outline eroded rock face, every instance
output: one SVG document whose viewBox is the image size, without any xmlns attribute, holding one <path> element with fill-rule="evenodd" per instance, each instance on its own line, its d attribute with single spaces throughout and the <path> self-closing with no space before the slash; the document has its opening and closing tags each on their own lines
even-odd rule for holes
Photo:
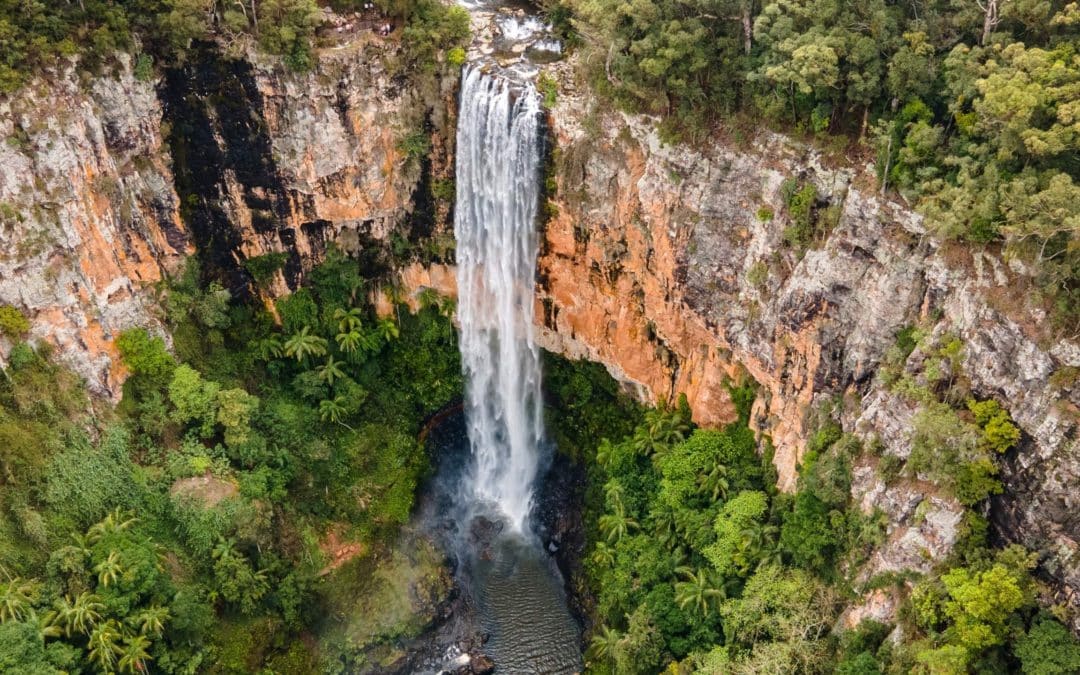
<svg viewBox="0 0 1080 675">
<path fill-rule="evenodd" d="M 1079 358 L 1075 342 L 1055 342 L 1037 329 L 1044 316 L 1035 308 L 1001 303 L 1012 285 L 1025 283 L 1024 270 L 1011 268 L 990 252 L 943 246 L 928 235 L 920 216 L 877 194 L 870 169 L 832 168 L 816 150 L 767 132 L 742 145 L 718 138 L 697 149 L 662 144 L 650 119 L 596 112 L 588 95 L 565 83 L 550 117 L 555 143 L 556 215 L 546 222 L 536 311 L 547 348 L 604 362 L 615 376 L 639 385 L 647 397 L 669 398 L 685 392 L 698 422 L 710 425 L 735 419 L 725 382 L 744 369 L 762 386 L 750 423 L 774 442 L 781 489 L 792 490 L 810 430 L 808 413 L 823 402 L 844 397 L 843 427 L 901 459 L 910 453 L 911 422 L 918 407 L 891 390 L 877 374 L 900 329 L 919 323 L 934 336 L 954 335 L 963 342 L 962 369 L 975 397 L 999 399 L 1025 433 L 1024 442 L 1006 461 L 1005 494 L 994 500 L 991 514 L 1000 535 L 1051 555 L 1043 569 L 1067 586 L 1080 591 L 1079 526 L 1074 488 L 1079 471 L 1077 387 L 1052 380 L 1051 374 Z M 928 484 L 886 485 L 864 476 L 852 489 L 866 511 L 881 507 L 889 521 L 889 541 L 875 555 L 867 572 L 925 568 L 948 555 L 958 535 L 963 507 Z M 818 213 L 834 220 L 802 256 L 783 240 L 790 223 L 781 188 L 790 179 L 815 187 Z"/>
<path fill-rule="evenodd" d="M 148 287 L 177 265 L 192 250 L 190 236 L 181 222 L 169 162 L 160 133 L 161 112 L 152 84 L 135 80 L 125 57 L 116 76 L 95 80 L 88 88 L 80 85 L 73 71 L 58 74 L 51 83 L 33 82 L 13 98 L 0 100 L 0 154 L 0 303 L 18 306 L 32 322 L 31 337 L 54 344 L 61 360 L 83 377 L 97 393 L 118 394 L 123 375 L 112 341 L 125 328 L 140 326 L 163 332 L 148 300 Z M 0 335 L 0 362 L 13 345 Z"/>
<path fill-rule="evenodd" d="M 443 130 L 452 127 L 454 78 L 407 78 L 390 71 L 399 47 L 363 30 L 322 51 L 311 73 L 290 73 L 279 62 L 252 54 L 240 59 L 225 58 L 211 44 L 195 48 L 182 68 L 166 72 L 159 82 L 136 81 L 124 56 L 119 71 L 81 84 L 73 70 L 27 87 L 0 105 L 0 213 L 0 304 L 13 304 L 31 318 L 32 338 L 50 341 L 96 393 L 117 397 L 125 374 L 112 342 L 123 329 L 142 326 L 168 337 L 154 313 L 150 286 L 176 270 L 187 255 L 199 249 L 205 276 L 222 282 L 236 297 L 255 291 L 245 260 L 270 253 L 284 254 L 283 267 L 257 290 L 270 298 L 294 290 L 332 241 L 354 254 L 385 247 L 392 232 L 413 243 L 446 231 L 450 208 L 433 200 L 431 184 L 452 174 L 450 137 Z M 400 141 L 411 133 L 432 139 L 430 152 L 407 157 Z M 0 335 L 0 363 L 13 345 Z"/>
<path fill-rule="evenodd" d="M 247 259 L 278 251 L 286 256 L 283 268 L 262 291 L 274 296 L 294 290 L 332 242 L 353 253 L 384 243 L 396 228 L 407 240 L 429 237 L 448 214 L 431 201 L 431 182 L 449 175 L 449 150 L 445 133 L 450 107 L 445 99 L 454 83 L 433 78 L 407 78 L 391 71 L 397 48 L 364 31 L 341 43 L 321 51 L 310 73 L 289 73 L 279 61 L 251 53 L 242 59 L 227 59 L 210 45 L 196 51 L 183 68 L 167 72 L 160 92 L 167 118 L 173 126 L 172 153 L 176 160 L 177 190 L 186 205 L 185 215 L 200 251 L 233 294 L 250 291 L 251 278 L 243 264 Z M 409 157 L 401 141 L 411 133 L 433 138 L 434 148 L 422 157 Z"/>
</svg>

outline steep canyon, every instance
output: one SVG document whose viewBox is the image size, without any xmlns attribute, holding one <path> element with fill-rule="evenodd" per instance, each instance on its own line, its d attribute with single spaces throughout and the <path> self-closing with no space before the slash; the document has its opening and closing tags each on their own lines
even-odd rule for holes
<svg viewBox="0 0 1080 675">
<path fill-rule="evenodd" d="M 875 469 L 885 456 L 908 457 L 911 420 L 918 406 L 883 376 L 883 363 L 917 378 L 930 355 L 919 347 L 896 363 L 889 362 L 898 332 L 916 324 L 933 340 L 955 335 L 963 343 L 962 370 L 975 396 L 1001 399 L 1025 436 L 1006 460 L 1005 489 L 988 507 L 1000 537 L 1046 553 L 1041 568 L 1075 610 L 1080 583 L 1080 522 L 1071 488 L 1080 474 L 1077 422 L 1080 390 L 1058 373 L 1080 366 L 1080 345 L 1050 337 L 1039 309 L 1015 300 L 1030 273 L 990 249 L 957 251 L 930 238 L 919 215 L 878 193 L 869 169 L 824 155 L 807 143 L 765 131 L 714 138 L 699 148 L 663 144 L 652 119 L 600 111 L 564 63 L 551 69 L 559 90 L 549 113 L 552 151 L 535 312 L 540 344 L 551 351 L 598 361 L 646 401 L 686 394 L 698 424 L 719 425 L 736 417 L 728 385 L 749 376 L 760 385 L 750 424 L 773 444 L 780 488 L 793 490 L 817 408 L 838 400 L 842 425 L 879 449 L 858 459 L 852 491 L 865 509 L 882 508 L 888 516 L 888 539 L 869 562 L 866 577 L 882 571 L 923 570 L 948 555 L 955 540 L 963 506 L 920 478 L 886 482 Z M 32 321 L 32 336 L 55 344 L 63 357 L 98 393 L 118 398 L 124 376 L 111 341 L 125 327 L 157 324 L 150 308 L 154 285 L 198 248 L 218 279 L 235 293 L 285 294 L 296 287 L 331 242 L 366 262 L 394 269 L 402 293 L 413 298 L 426 287 L 454 295 L 448 200 L 436 186 L 451 177 L 456 80 L 401 75 L 393 70 L 394 49 L 365 32 L 322 51 L 312 72 L 299 76 L 260 56 L 224 60 L 209 47 L 158 83 L 136 80 L 130 68 L 80 84 L 74 71 L 57 73 L 0 104 L 0 234 L 0 301 L 21 308 Z M 804 253 L 784 241 L 792 219 L 784 194 L 789 179 L 814 189 L 813 210 L 826 225 Z M 256 283 L 244 262 L 271 253 L 284 254 L 278 270 Z M 419 153 L 402 141 L 418 133 L 426 140 Z M 856 612 L 891 612 L 878 600 Z M 0 354 L 6 357 L 11 343 L 0 336 Z M 44 120 L 28 112 L 52 110 Z"/>
</svg>

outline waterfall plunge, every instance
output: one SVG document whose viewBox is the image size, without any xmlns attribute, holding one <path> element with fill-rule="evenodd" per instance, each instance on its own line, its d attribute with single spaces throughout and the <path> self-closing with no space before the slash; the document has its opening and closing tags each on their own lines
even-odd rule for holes
<svg viewBox="0 0 1080 675">
<path fill-rule="evenodd" d="M 499 509 L 513 531 L 524 532 L 532 504 L 532 487 L 537 474 L 543 440 L 540 358 L 533 330 L 533 300 L 537 250 L 536 216 L 539 196 L 541 109 L 539 95 L 530 83 L 513 92 L 509 82 L 478 67 L 467 67 L 463 75 L 457 133 L 455 237 L 457 241 L 458 316 L 460 323 L 460 345 L 466 384 L 466 414 L 474 464 L 468 480 L 474 502 Z"/>
</svg>

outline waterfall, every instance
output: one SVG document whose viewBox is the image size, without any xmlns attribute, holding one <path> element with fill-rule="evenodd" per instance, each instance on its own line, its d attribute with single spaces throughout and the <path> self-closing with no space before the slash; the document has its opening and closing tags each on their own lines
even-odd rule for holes
<svg viewBox="0 0 1080 675">
<path fill-rule="evenodd" d="M 467 66 L 463 75 L 457 133 L 455 237 L 457 241 L 458 312 L 462 361 L 466 384 L 466 418 L 473 463 L 466 486 L 476 504 L 496 509 L 514 531 L 524 532 L 532 504 L 532 489 L 540 461 L 543 438 L 540 355 L 534 339 L 533 304 L 537 248 L 536 220 L 540 186 L 541 118 L 540 98 L 532 84 L 516 85 L 479 67 Z"/>
</svg>

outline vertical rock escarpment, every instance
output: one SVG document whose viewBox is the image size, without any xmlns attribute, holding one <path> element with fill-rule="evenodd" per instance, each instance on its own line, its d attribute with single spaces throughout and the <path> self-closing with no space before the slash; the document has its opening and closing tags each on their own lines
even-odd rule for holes
<svg viewBox="0 0 1080 675">
<path fill-rule="evenodd" d="M 123 375 L 111 342 L 121 330 L 134 326 L 156 327 L 147 286 L 160 280 L 191 251 L 191 240 L 180 218 L 168 155 L 160 134 L 161 111 L 152 84 L 135 79 L 125 58 L 116 74 L 81 86 L 73 70 L 60 73 L 50 82 L 34 82 L 0 104 L 0 202 L 0 303 L 16 306 L 32 319 L 31 337 L 56 345 L 61 359 L 87 380 L 96 392 L 118 394 Z M 12 343 L 0 335 L 0 362 L 5 358 Z"/>
<path fill-rule="evenodd" d="M 1044 333 L 1040 309 L 1010 300 L 1028 272 L 988 251 L 961 249 L 936 242 L 918 214 L 877 194 L 873 177 L 863 168 L 834 168 L 819 152 L 779 135 L 763 133 L 742 144 L 719 139 L 698 148 L 662 144 L 650 119 L 592 111 L 587 97 L 563 90 L 551 115 L 558 148 L 553 175 L 558 184 L 539 264 L 537 318 L 545 327 L 540 339 L 548 348 L 604 362 L 614 374 L 642 388 L 644 397 L 668 398 L 686 392 L 698 422 L 717 425 L 735 418 L 726 383 L 748 372 L 760 385 L 750 424 L 772 440 L 781 489 L 794 490 L 799 463 L 813 429 L 814 410 L 842 399 L 842 426 L 885 454 L 902 459 L 909 455 L 915 406 L 878 375 L 901 330 L 919 324 L 932 341 L 954 337 L 963 345 L 959 365 L 974 397 L 999 399 L 1025 434 L 1020 447 L 1005 458 L 1005 494 L 994 498 L 989 513 L 1001 537 L 1049 554 L 1044 570 L 1065 586 L 1065 597 L 1080 589 L 1080 531 L 1071 487 L 1080 473 L 1080 390 L 1053 373 L 1080 366 L 1080 346 Z M 906 569 L 924 570 L 951 553 L 964 507 L 921 479 L 886 483 L 875 470 L 878 460 L 869 453 L 854 466 L 853 495 L 866 511 L 883 508 L 889 520 L 888 540 L 871 559 L 867 573 Z M 794 222 L 784 194 L 792 184 L 811 191 L 814 212 L 825 224 L 806 251 L 791 245 L 786 231 Z M 899 367 L 917 373 L 929 355 L 917 348 Z"/>
<path fill-rule="evenodd" d="M 387 239 L 395 228 L 403 228 L 405 238 L 429 237 L 440 222 L 446 230 L 446 216 L 431 199 L 433 176 L 446 177 L 451 167 L 445 148 L 446 106 L 440 92 L 422 91 L 406 78 L 392 75 L 387 65 L 395 56 L 391 47 L 373 43 L 366 33 L 321 54 L 310 74 L 287 73 L 280 64 L 249 53 L 244 59 L 228 59 L 208 45 L 201 48 L 183 67 L 167 72 L 161 90 L 175 164 L 177 190 L 208 273 L 223 280 L 234 293 L 244 292 L 251 282 L 243 261 L 275 251 L 286 255 L 281 271 L 268 290 L 275 295 L 295 288 L 332 241 L 353 252 Z M 402 148 L 402 139 L 412 133 L 435 138 L 434 151 L 412 158 Z"/>
<path fill-rule="evenodd" d="M 166 334 L 153 313 L 152 288 L 198 248 L 204 272 L 240 296 L 252 290 L 252 279 L 244 262 L 267 253 L 283 253 L 283 265 L 258 290 L 273 297 L 296 287 L 332 241 L 372 264 L 380 264 L 393 234 L 409 244 L 434 236 L 448 237 L 450 213 L 445 203 L 431 199 L 435 181 L 447 179 L 451 171 L 452 82 L 430 77 L 419 83 L 389 70 L 400 48 L 365 31 L 347 37 L 319 54 L 311 73 L 291 73 L 275 60 L 253 54 L 228 59 L 209 45 L 199 46 L 181 68 L 166 72 L 158 83 L 135 79 L 125 56 L 119 71 L 80 82 L 73 70 L 33 84 L 0 101 L 0 229 L 0 304 L 13 304 L 32 320 L 31 337 L 60 346 L 62 357 L 96 392 L 118 397 L 124 374 L 112 342 L 121 330 L 139 325 Z M 412 135 L 430 140 L 430 150 L 410 157 L 401 140 Z M 0 359 L 5 358 L 12 342 L 0 336 Z"/>
</svg>

